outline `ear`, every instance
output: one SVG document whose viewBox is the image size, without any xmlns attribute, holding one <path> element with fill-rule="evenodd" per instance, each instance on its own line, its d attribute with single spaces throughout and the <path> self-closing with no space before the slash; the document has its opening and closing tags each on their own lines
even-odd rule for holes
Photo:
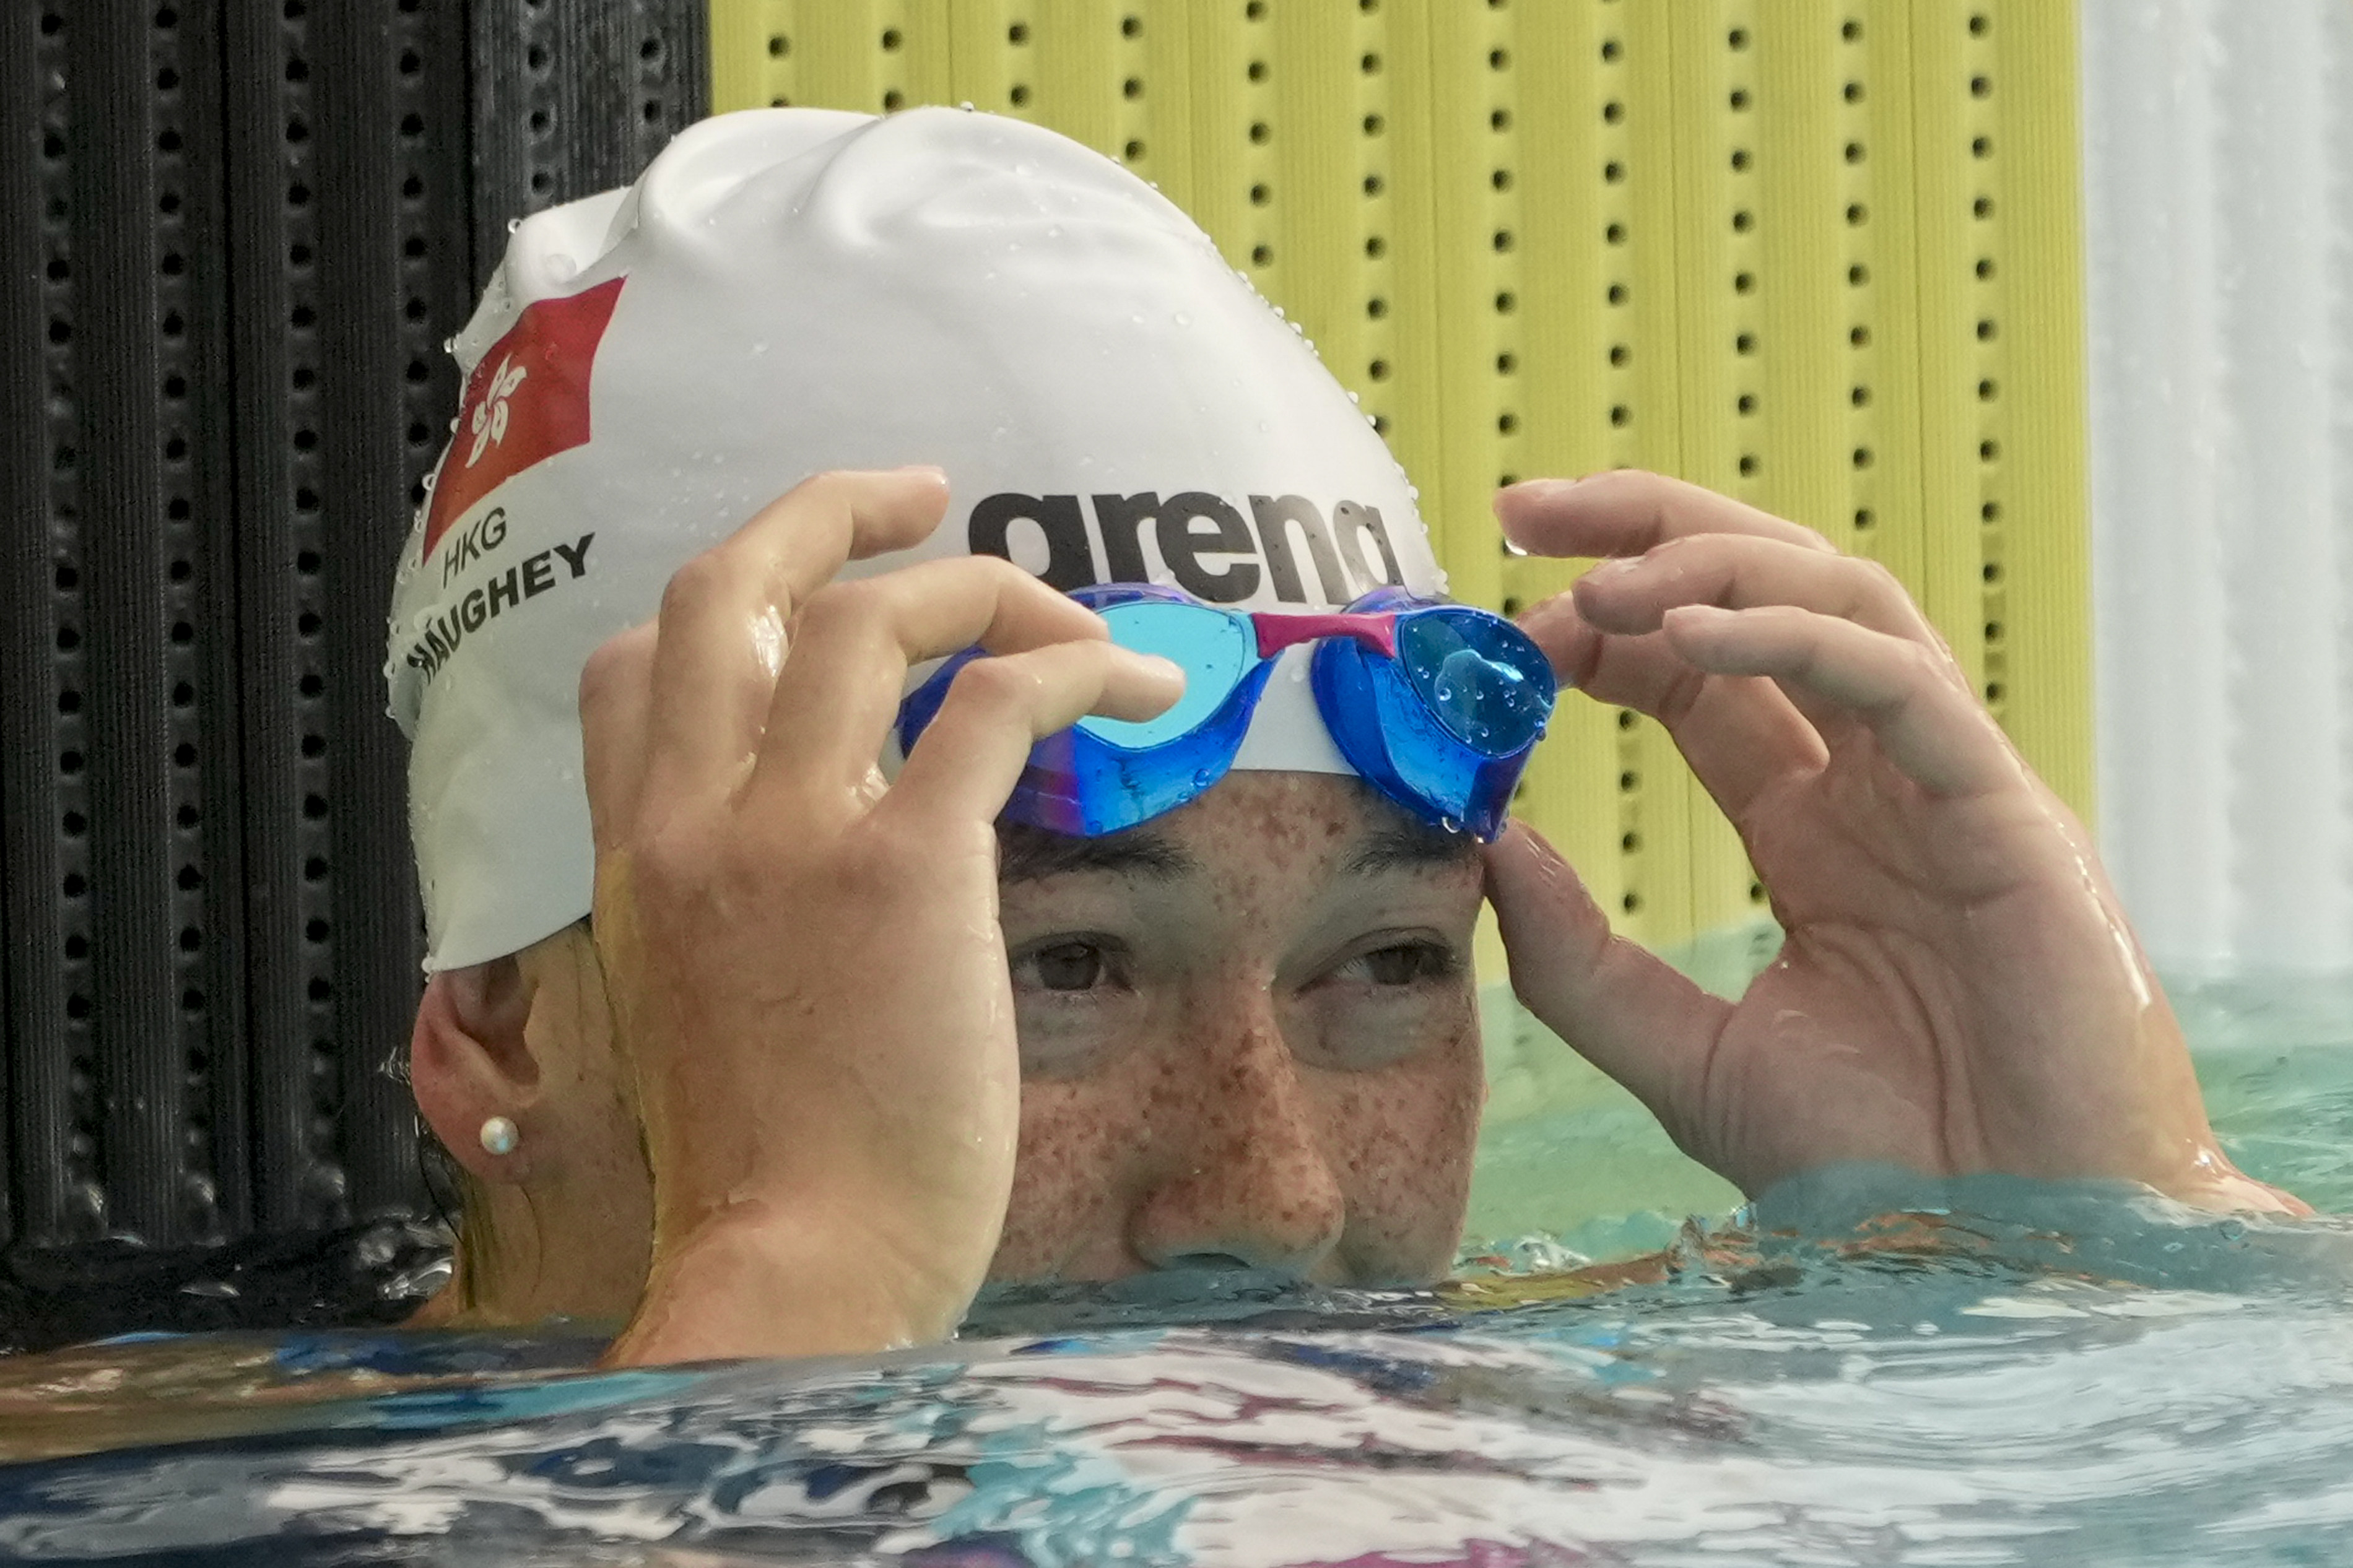
<svg viewBox="0 0 2353 1568">
<path fill-rule="evenodd" d="M 526 1037 L 534 989 L 516 958 L 509 956 L 476 965 L 437 973 L 429 981 L 418 1008 L 411 1042 L 411 1079 L 417 1108 L 444 1147 L 471 1174 L 489 1183 L 519 1183 L 529 1171 L 533 1112 L 538 1102 L 541 1075 Z M 481 1129 L 491 1117 L 507 1117 L 521 1135 L 513 1151 L 493 1154 L 481 1142 Z"/>
</svg>

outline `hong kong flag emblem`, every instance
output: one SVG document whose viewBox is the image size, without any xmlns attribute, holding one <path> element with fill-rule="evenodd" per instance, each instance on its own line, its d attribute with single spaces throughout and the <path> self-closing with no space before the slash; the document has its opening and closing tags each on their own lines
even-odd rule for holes
<svg viewBox="0 0 2353 1568">
<path fill-rule="evenodd" d="M 426 524 L 422 554 L 428 558 L 450 524 L 498 485 L 527 468 L 591 439 L 589 391 L 595 357 L 626 279 L 617 278 L 573 296 L 538 300 L 525 307 L 510 331 L 486 352 L 468 380 L 455 434 L 438 468 Z"/>
</svg>

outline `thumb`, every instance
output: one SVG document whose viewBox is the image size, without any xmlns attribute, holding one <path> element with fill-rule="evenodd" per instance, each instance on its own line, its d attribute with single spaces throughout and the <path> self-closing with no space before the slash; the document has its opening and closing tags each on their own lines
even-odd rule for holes
<svg viewBox="0 0 2353 1568">
<path fill-rule="evenodd" d="M 1569 865 L 1534 830 L 1516 821 L 1485 853 L 1485 890 L 1496 911 L 1515 994 L 1535 1017 L 1645 1104 L 1688 1152 L 1692 1111 L 1702 1103 L 1706 1063 L 1732 1009 L 1638 944 L 1611 933 L 1607 918 Z"/>
</svg>

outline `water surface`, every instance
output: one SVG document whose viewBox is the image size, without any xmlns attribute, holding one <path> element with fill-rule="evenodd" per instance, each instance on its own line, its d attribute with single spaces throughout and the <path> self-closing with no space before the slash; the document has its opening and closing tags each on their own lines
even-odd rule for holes
<svg viewBox="0 0 2353 1568">
<path fill-rule="evenodd" d="M 0 1385 L 0 1444 L 104 1449 L 0 1466 L 0 1553 L 21 1561 L 287 1563 L 417 1562 L 1397 1564 L 2327 1563 L 2353 1557 L 2353 1226 L 2219 1221 L 2125 1191 L 1979 1181 L 1936 1186 L 1882 1172 L 1824 1173 L 1735 1216 L 1686 1217 L 1717 1195 L 1619 1100 L 1556 1073 L 1546 1095 L 1507 1079 L 1537 1069 L 1504 1052 L 1498 1099 L 1523 1098 L 1489 1135 L 1473 1221 L 1490 1220 L 1466 1279 L 1440 1292 L 1305 1293 L 1248 1276 L 995 1295 L 955 1348 L 891 1358 L 593 1374 L 594 1338 L 333 1333 L 128 1343 L 16 1362 Z M 2179 989 L 2221 1131 L 2235 1159 L 2330 1209 L 2353 1205 L 2353 986 L 2244 983 Z M 1662 1244 L 1662 1260 L 1600 1273 L 1524 1270 Z M 1561 1221 L 1535 1237 L 1510 1228 L 1531 1214 Z"/>
</svg>

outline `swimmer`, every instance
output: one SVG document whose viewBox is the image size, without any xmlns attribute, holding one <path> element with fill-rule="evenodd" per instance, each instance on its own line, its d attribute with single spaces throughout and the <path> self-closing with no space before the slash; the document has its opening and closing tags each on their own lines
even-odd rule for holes
<svg viewBox="0 0 2353 1568">
<path fill-rule="evenodd" d="M 867 117 L 782 110 L 722 117 L 682 134 L 632 189 L 527 219 L 466 336 L 467 404 L 395 591 L 392 699 L 413 738 L 411 789 L 432 969 L 409 1057 L 419 1111 L 467 1176 L 459 1268 L 426 1323 L 613 1320 L 616 1363 L 861 1352 L 944 1338 L 986 1280 L 1102 1279 L 1166 1267 L 1251 1266 L 1336 1284 L 1431 1281 L 1459 1241 L 1483 1092 L 1470 946 L 1482 899 L 1499 911 L 1515 989 L 1535 1015 L 1644 1100 L 1684 1150 L 1749 1190 L 1839 1161 L 2129 1181 L 2210 1207 L 2298 1212 L 2296 1201 L 2233 1171 L 2209 1128 L 2180 1034 L 2080 826 L 2022 763 L 1893 576 L 1799 526 L 1677 481 L 1630 471 L 1512 487 L 1496 500 L 1505 537 L 1532 552 L 1609 560 L 1521 623 L 1565 691 L 1658 717 L 1739 830 L 1788 935 L 1782 956 L 1738 1004 L 1712 999 L 1609 929 L 1570 868 L 1522 826 L 1481 841 L 1480 795 L 1388 776 L 1378 749 L 1407 744 L 1409 714 L 1332 697 L 1315 661 L 1388 667 L 1356 604 L 1385 591 L 1436 603 L 1443 586 L 1403 477 L 1336 384 L 1174 208 L 1110 163 L 1035 127 L 942 110 Z M 1181 590 L 1200 614 L 1280 631 L 1234 745 L 1158 798 L 1080 812 L 1031 760 L 1070 757 L 1086 735 L 1197 734 L 1220 671 L 1068 590 L 1151 584 Z"/>
</svg>

